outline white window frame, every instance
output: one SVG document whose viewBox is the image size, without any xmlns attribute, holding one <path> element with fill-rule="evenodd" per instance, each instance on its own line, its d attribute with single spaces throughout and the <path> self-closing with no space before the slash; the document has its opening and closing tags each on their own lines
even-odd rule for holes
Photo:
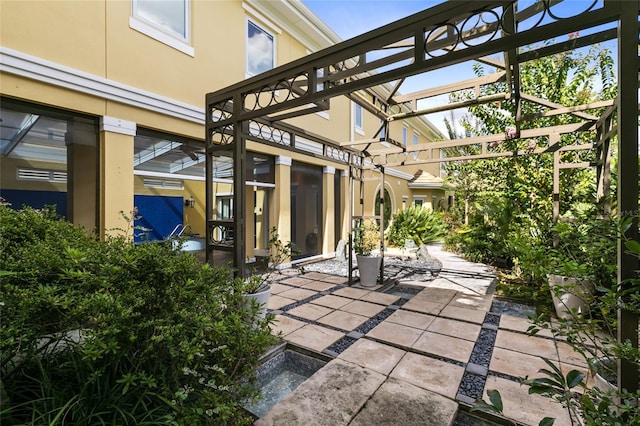
<svg viewBox="0 0 640 426">
<path fill-rule="evenodd" d="M 402 126 L 402 144 L 403 146 L 407 146 L 408 131 L 407 127 Z"/>
<path fill-rule="evenodd" d="M 364 135 L 364 112 L 362 106 L 354 102 L 353 115 L 353 127 L 356 133 L 361 134 L 359 135 Z M 360 121 L 358 124 L 358 110 L 360 113 Z"/>
<path fill-rule="evenodd" d="M 419 140 L 418 134 L 414 133 L 413 136 L 413 144 L 414 146 L 418 145 L 418 138 Z M 413 155 L 415 161 L 416 160 L 417 160 L 419 152 L 418 154 L 417 150 Z"/>
<path fill-rule="evenodd" d="M 245 38 L 245 77 L 248 78 L 258 74 L 250 72 L 249 68 L 249 51 L 248 30 L 250 24 L 254 26 L 272 38 L 272 69 L 276 68 L 277 64 L 276 57 L 277 59 L 276 52 L 277 38 L 275 32 L 268 30 L 266 25 L 259 24 L 256 20 L 252 19 L 247 16 L 245 20 L 244 34 Z"/>
<path fill-rule="evenodd" d="M 137 13 L 137 0 L 132 0 L 131 5 L 131 15 L 129 21 L 129 27 L 181 52 L 193 57 L 195 56 L 195 49 L 190 45 L 191 39 L 191 0 L 184 0 L 185 8 L 185 34 L 184 38 L 181 34 L 176 33 L 157 23 L 140 16 Z"/>
</svg>

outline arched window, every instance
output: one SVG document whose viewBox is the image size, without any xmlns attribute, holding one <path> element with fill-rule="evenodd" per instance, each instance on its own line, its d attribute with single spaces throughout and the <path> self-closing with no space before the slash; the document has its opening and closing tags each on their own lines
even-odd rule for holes
<svg viewBox="0 0 640 426">
<path fill-rule="evenodd" d="M 384 219 L 383 228 L 386 229 L 388 225 L 391 218 L 392 208 L 392 204 L 391 197 L 388 190 L 385 187 L 384 192 L 384 199 L 383 203 L 384 209 Z M 379 216 L 380 212 L 380 191 L 378 190 L 375 197 L 374 202 L 374 214 Z"/>
</svg>

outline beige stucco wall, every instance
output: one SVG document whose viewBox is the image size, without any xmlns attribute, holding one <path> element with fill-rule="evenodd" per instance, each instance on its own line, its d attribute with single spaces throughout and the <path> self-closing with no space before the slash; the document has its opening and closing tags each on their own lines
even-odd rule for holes
<svg viewBox="0 0 640 426">
<path fill-rule="evenodd" d="M 197 108 L 204 108 L 205 94 L 245 79 L 245 43 L 247 18 L 276 35 L 276 66 L 307 55 L 307 47 L 292 37 L 270 19 L 256 14 L 240 0 L 191 2 L 191 45 L 194 49 L 194 56 L 181 52 L 130 27 L 131 1 L 18 1 L 0 0 L 0 44 L 5 47 L 129 87 Z M 5 96 L 98 117 L 107 116 L 129 121 L 139 128 L 147 128 L 204 141 L 204 126 L 199 120 L 182 118 L 88 94 L 10 74 L 3 73 L 0 77 L 0 93 Z M 118 210 L 129 211 L 133 206 L 133 194 L 164 194 L 163 190 L 143 188 L 141 177 L 133 177 L 131 137 L 123 135 L 103 136 L 100 154 L 110 156 L 102 159 L 101 215 L 110 215 L 102 220 L 103 228 L 119 225 Z M 353 103 L 345 97 L 331 99 L 331 109 L 324 114 L 311 114 L 288 121 L 339 143 L 373 137 L 380 124 L 377 118 L 364 111 L 364 135 L 353 131 Z M 195 209 L 185 209 L 184 222 L 192 225 L 192 232 L 205 235 L 204 222 L 205 191 L 203 182 L 186 180 L 182 198 L 195 197 Z M 276 156 L 281 155 L 309 164 L 334 167 L 339 175 L 346 165 L 248 141 L 247 149 Z M 402 196 L 412 198 L 405 179 L 386 176 L 395 209 L 402 208 Z M 365 186 L 365 215 L 373 215 L 373 197 L 380 184 L 373 182 Z M 420 168 L 438 176 L 438 165 L 404 166 L 401 171 L 411 175 Z M 18 182 L 2 170 L 2 187 L 22 188 L 31 183 Z M 390 137 L 401 141 L 401 122 L 391 124 Z M 345 201 L 338 222 L 348 223 L 349 207 Z M 230 185 L 219 184 L 214 191 L 231 192 Z M 414 130 L 411 126 L 408 133 L 408 144 L 412 144 Z M 426 132 L 419 132 L 420 143 L 427 142 Z M 274 208 L 281 204 L 283 195 L 272 202 Z M 284 217 L 276 213 L 278 219 L 269 221 L 273 226 Z M 173 196 L 179 191 L 168 191 Z M 326 197 L 327 204 L 333 197 Z"/>
</svg>

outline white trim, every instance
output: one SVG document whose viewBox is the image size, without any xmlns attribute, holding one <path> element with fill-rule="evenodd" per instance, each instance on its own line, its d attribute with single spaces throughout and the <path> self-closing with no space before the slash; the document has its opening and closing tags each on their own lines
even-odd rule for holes
<svg viewBox="0 0 640 426">
<path fill-rule="evenodd" d="M 291 166 L 292 164 L 292 158 L 287 156 L 277 156 L 275 159 L 275 164 L 278 165 Z"/>
<path fill-rule="evenodd" d="M 121 134 L 131 136 L 136 136 L 136 123 L 130 121 L 119 119 L 114 117 L 106 116 L 100 117 L 99 128 L 101 132 L 103 131 L 113 133 Z"/>
<path fill-rule="evenodd" d="M 266 18 L 263 14 L 260 13 L 255 9 L 243 1 L 242 3 L 242 7 L 245 11 L 249 13 L 262 22 L 267 26 L 269 30 L 278 34 L 282 34 L 282 30 L 277 26 L 270 20 Z"/>
<path fill-rule="evenodd" d="M 130 28 L 143 34 L 192 57 L 195 57 L 195 49 L 187 42 L 183 41 L 164 32 L 145 22 L 134 16 L 130 16 L 129 23 Z M 191 30 L 188 27 L 187 32 Z"/>
<path fill-rule="evenodd" d="M 28 78 L 56 86 L 65 88 L 104 99 L 112 100 L 123 104 L 161 113 L 170 116 L 200 124 L 205 124 L 205 114 L 204 109 L 150 92 L 59 64 L 34 56 L 5 47 L 0 47 L 0 71 Z"/>
<path fill-rule="evenodd" d="M 190 175 L 178 174 L 174 174 L 163 172 L 156 172 L 140 170 L 134 170 L 134 175 L 141 176 L 156 177 L 163 178 L 180 179 L 190 181 L 205 181 L 204 177 Z M 247 186 L 263 187 L 268 188 L 275 188 L 276 184 L 253 181 L 245 181 Z M 213 178 L 212 181 L 218 183 L 233 184 L 233 179 L 227 179 Z"/>
<path fill-rule="evenodd" d="M 331 119 L 330 118 L 329 112 L 327 111 L 317 111 L 315 114 L 327 120 Z"/>
<path fill-rule="evenodd" d="M 385 174 L 387 174 L 391 176 L 406 180 L 410 180 L 414 178 L 414 175 L 402 172 L 395 169 L 389 168 L 390 169 L 385 168 Z"/>
<path fill-rule="evenodd" d="M 341 173 L 341 177 L 349 177 L 349 171 L 347 170 L 342 170 Z"/>
<path fill-rule="evenodd" d="M 323 167 L 323 174 L 335 174 L 335 167 L 330 166 L 327 166 Z"/>
</svg>

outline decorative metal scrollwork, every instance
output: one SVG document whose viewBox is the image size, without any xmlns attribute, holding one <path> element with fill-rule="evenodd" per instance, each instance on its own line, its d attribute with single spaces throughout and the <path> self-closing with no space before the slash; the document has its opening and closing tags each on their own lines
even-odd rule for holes
<svg viewBox="0 0 640 426">
<path fill-rule="evenodd" d="M 233 114 L 233 101 L 230 99 L 228 99 L 210 106 L 210 115 L 211 119 L 214 123 L 217 122 L 226 120 L 231 118 Z"/>
<path fill-rule="evenodd" d="M 328 158 L 340 161 L 348 164 L 349 160 L 350 153 L 344 150 L 329 146 L 327 146 L 325 152 L 325 154 Z"/>
<path fill-rule="evenodd" d="M 308 93 L 308 77 L 306 73 L 299 73 L 291 78 L 280 80 L 272 85 L 266 85 L 257 90 L 251 91 L 243 94 L 243 109 L 246 111 L 256 111 L 274 105 L 280 104 L 290 100 L 300 98 Z"/>
<path fill-rule="evenodd" d="M 227 126 L 216 127 L 211 130 L 211 143 L 214 145 L 229 145 L 234 142 L 233 129 L 233 125 L 225 125 Z"/>
<path fill-rule="evenodd" d="M 219 245 L 229 245 L 233 244 L 233 230 L 232 226 L 230 226 L 219 224 L 211 226 L 210 234 L 211 240 L 214 244 Z"/>
<path fill-rule="evenodd" d="M 270 126 L 266 124 L 251 120 L 249 123 L 249 135 L 260 139 L 279 144 L 285 146 L 291 146 L 291 140 L 289 134 L 285 131 L 275 127 Z"/>
<path fill-rule="evenodd" d="M 425 40 L 423 48 L 427 57 L 435 58 L 444 56 L 451 52 L 469 47 L 477 46 L 507 34 L 513 33 L 513 24 L 506 21 L 507 11 L 516 4 L 516 1 L 500 7 L 481 9 L 467 15 L 459 16 L 437 25 L 424 28 Z M 595 9 L 599 0 L 579 2 L 573 2 L 568 6 L 569 1 L 545 0 L 539 2 L 531 0 L 527 1 L 517 1 L 516 31 L 521 31 L 533 28 L 556 21 L 572 18 Z"/>
</svg>

